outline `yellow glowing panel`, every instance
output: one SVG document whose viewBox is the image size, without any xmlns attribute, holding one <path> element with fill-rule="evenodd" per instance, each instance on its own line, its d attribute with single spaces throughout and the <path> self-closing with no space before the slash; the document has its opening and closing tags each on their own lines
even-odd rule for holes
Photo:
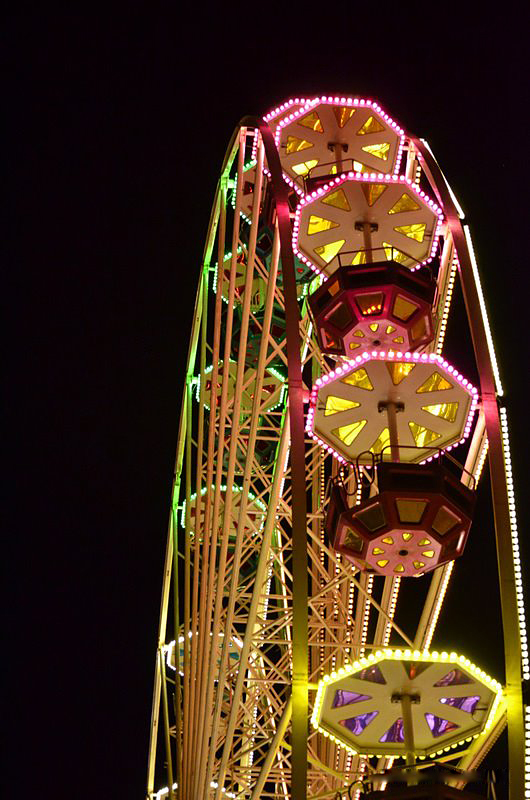
<svg viewBox="0 0 530 800">
<path fill-rule="evenodd" d="M 386 544 L 392 545 L 394 544 L 394 540 L 392 537 L 388 536 L 384 538 L 383 537 L 382 542 Z"/>
<path fill-rule="evenodd" d="M 359 407 L 360 403 L 336 396 L 330 395 L 326 398 L 326 405 L 324 415 L 328 416 L 347 410 Z"/>
<path fill-rule="evenodd" d="M 368 316 L 378 314 L 382 311 L 383 301 L 383 292 L 370 293 L 372 294 L 361 295 L 356 297 L 356 302 L 363 316 Z M 372 323 L 369 327 L 374 332 L 378 330 L 379 324 L 377 323 Z"/>
<path fill-rule="evenodd" d="M 379 144 L 367 145 L 361 149 L 376 158 L 377 158 L 387 162 L 390 148 L 390 143 L 384 142 Z"/>
<path fill-rule="evenodd" d="M 347 211 L 352 211 L 345 193 L 340 187 L 338 190 L 332 192 L 324 198 L 322 200 L 323 203 L 339 209 Z"/>
<path fill-rule="evenodd" d="M 387 185 L 372 183 L 374 184 L 361 184 L 361 188 L 367 202 L 371 208 L 381 196 L 387 188 Z"/>
<path fill-rule="evenodd" d="M 404 568 L 403 564 L 399 563 L 401 564 L 396 565 L 395 569 L 394 567 L 394 572 L 397 573 L 402 573 L 404 572 Z"/>
<path fill-rule="evenodd" d="M 359 348 L 361 345 L 360 343 L 350 342 L 349 347 L 350 350 L 354 350 Z"/>
<path fill-rule="evenodd" d="M 355 512 L 354 516 L 358 519 L 361 524 L 371 532 L 375 531 L 385 526 L 385 515 L 383 509 L 379 503 L 375 503 L 359 511 Z"/>
<path fill-rule="evenodd" d="M 334 175 L 337 174 L 337 167 L 336 165 L 332 165 L 330 168 L 329 173 L 330 174 Z"/>
<path fill-rule="evenodd" d="M 438 510 L 434 519 L 431 524 L 431 526 L 435 532 L 442 536 L 446 535 L 451 530 L 461 521 L 459 517 L 452 513 L 447 507 L 441 506 Z"/>
<path fill-rule="evenodd" d="M 430 558 L 434 557 L 434 550 L 425 550 L 427 551 L 423 551 L 422 554 L 425 557 Z"/>
<path fill-rule="evenodd" d="M 409 260 L 409 256 L 399 250 L 388 242 L 382 242 L 384 248 L 387 260 L 393 260 L 399 263 L 405 263 Z"/>
<path fill-rule="evenodd" d="M 340 106 L 334 106 L 333 111 L 338 124 L 339 128 L 343 128 L 355 113 L 356 109 L 350 107 Z"/>
<path fill-rule="evenodd" d="M 374 547 L 372 551 L 372 552 L 373 555 L 377 555 L 384 554 L 385 551 L 382 549 L 378 547 Z"/>
<path fill-rule="evenodd" d="M 361 162 L 355 160 L 353 161 L 354 171 L 359 172 L 370 172 L 370 168 L 369 168 Z"/>
<path fill-rule="evenodd" d="M 436 391 L 446 390 L 454 388 L 452 384 L 443 376 L 439 372 L 435 372 L 415 391 L 418 393 L 424 393 Z"/>
<path fill-rule="evenodd" d="M 404 339 L 403 336 L 399 336 L 392 339 L 392 342 L 399 344 L 403 344 L 404 343 Z"/>
<path fill-rule="evenodd" d="M 379 567 L 385 567 L 389 562 L 389 560 L 379 560 L 376 562 Z"/>
<path fill-rule="evenodd" d="M 361 128 L 357 131 L 357 135 L 365 135 L 367 134 L 381 132 L 385 130 L 385 128 L 377 119 L 372 116 L 370 116 L 365 122 Z"/>
<path fill-rule="evenodd" d="M 365 369 L 363 368 L 359 368 L 347 376 L 341 379 L 341 382 L 355 387 L 367 390 L 372 391 L 374 387 Z"/>
<path fill-rule="evenodd" d="M 411 533 L 402 533 L 402 537 L 404 541 L 408 541 L 412 538 L 413 534 Z"/>
<path fill-rule="evenodd" d="M 423 242 L 425 235 L 426 227 L 426 223 L 418 223 L 412 224 L 393 227 L 395 231 L 404 235 L 412 239 L 421 243 Z"/>
<path fill-rule="evenodd" d="M 310 170 L 319 163 L 318 159 L 312 159 L 305 162 L 300 163 L 292 166 L 293 171 L 298 175 L 303 177 L 303 176 L 307 175 Z"/>
<path fill-rule="evenodd" d="M 419 569 L 425 567 L 425 563 L 414 559 L 413 564 L 416 569 Z"/>
<path fill-rule="evenodd" d="M 387 325 L 385 333 L 388 334 L 394 333 L 396 329 L 395 327 L 391 325 Z"/>
<path fill-rule="evenodd" d="M 417 447 L 423 447 L 428 446 L 433 442 L 442 436 L 441 435 L 429 429 L 414 422 L 409 422 L 409 427 L 415 441 Z"/>
<path fill-rule="evenodd" d="M 446 403 L 423 406 L 421 409 L 435 416 L 446 420 L 452 423 L 456 420 L 459 404 L 458 402 L 454 402 L 450 403 Z"/>
<path fill-rule="evenodd" d="M 361 552 L 363 548 L 363 541 L 361 537 L 357 533 L 350 529 L 347 529 L 343 542 L 343 546 L 352 551 L 357 552 Z"/>
<path fill-rule="evenodd" d="M 361 338 L 365 338 L 365 337 L 364 333 L 360 330 L 359 330 L 354 333 L 354 336 Z"/>
<path fill-rule="evenodd" d="M 383 304 L 384 297 L 382 292 L 375 292 L 368 294 L 358 295 L 355 300 L 363 315 L 370 315 L 381 312 Z"/>
<path fill-rule="evenodd" d="M 395 502 L 400 520 L 402 523 L 409 524 L 416 524 L 420 522 L 426 507 L 428 501 L 402 498 L 397 498 Z M 404 533 L 402 537 L 406 536 L 410 538 L 412 534 L 408 533 Z"/>
<path fill-rule="evenodd" d="M 390 436 L 388 427 L 385 427 L 381 433 L 370 448 L 370 452 L 376 454 L 380 454 L 382 450 L 390 445 Z"/>
<path fill-rule="evenodd" d="M 412 371 L 416 365 L 408 362 L 387 362 L 386 366 L 394 385 L 399 385 Z"/>
<path fill-rule="evenodd" d="M 388 214 L 392 214 L 413 211 L 420 210 L 420 206 L 408 193 L 404 193 L 392 207 L 388 212 Z"/>
<path fill-rule="evenodd" d="M 427 319 L 425 316 L 421 316 L 411 328 L 411 336 L 413 341 L 417 341 L 423 337 L 427 334 Z"/>
<path fill-rule="evenodd" d="M 308 235 L 312 235 L 338 227 L 339 227 L 339 224 L 330 220 L 324 218 L 320 216 L 312 214 L 309 219 L 307 231 Z"/>
<path fill-rule="evenodd" d="M 351 262 L 351 265 L 357 265 L 366 263 L 366 253 L 363 251 L 358 251 L 354 256 Z"/>
<path fill-rule="evenodd" d="M 407 322 L 418 309 L 418 306 L 408 300 L 403 295 L 397 294 L 392 311 L 393 315 L 403 322 Z"/>
<path fill-rule="evenodd" d="M 290 155 L 290 154 L 304 150 L 315 146 L 309 141 L 292 136 L 288 136 L 286 144 L 286 154 Z"/>
<path fill-rule="evenodd" d="M 349 425 L 342 426 L 331 431 L 331 433 L 341 440 L 345 445 L 349 447 L 360 433 L 366 424 L 368 420 L 361 420 L 348 424 Z"/>
<path fill-rule="evenodd" d="M 423 538 L 418 542 L 418 546 L 427 546 L 431 544 L 431 541 L 427 538 Z"/>
<path fill-rule="evenodd" d="M 315 248 L 314 249 L 315 254 L 321 258 L 327 264 L 334 258 L 341 249 L 345 242 L 345 240 L 337 240 L 324 245 L 322 245 Z"/>
<path fill-rule="evenodd" d="M 319 116 L 317 112 L 313 111 L 298 120 L 298 124 L 302 126 L 310 129 L 316 132 L 323 132 L 323 127 Z"/>
<path fill-rule="evenodd" d="M 372 332 L 377 332 L 377 331 L 379 327 L 378 323 L 373 323 L 369 325 L 370 330 L 374 331 Z"/>
</svg>

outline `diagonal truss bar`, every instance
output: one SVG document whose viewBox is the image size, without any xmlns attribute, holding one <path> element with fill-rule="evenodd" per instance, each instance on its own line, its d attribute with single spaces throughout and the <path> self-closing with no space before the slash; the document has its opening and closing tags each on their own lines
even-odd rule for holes
<svg viewBox="0 0 530 800">
<path fill-rule="evenodd" d="M 239 658 L 239 667 L 232 697 L 231 712 L 228 719 L 224 745 L 217 780 L 218 786 L 222 787 L 225 776 L 235 730 L 237 715 L 240 703 L 253 640 L 253 634 L 257 616 L 263 584 L 265 583 L 273 532 L 276 520 L 275 510 L 277 501 L 281 491 L 285 464 L 289 449 L 289 437 L 290 431 L 289 416 L 288 411 L 285 416 L 272 484 L 267 515 L 263 532 L 259 559 L 256 572 L 252 594 L 252 599 L 248 614 L 246 630 Z"/>
</svg>

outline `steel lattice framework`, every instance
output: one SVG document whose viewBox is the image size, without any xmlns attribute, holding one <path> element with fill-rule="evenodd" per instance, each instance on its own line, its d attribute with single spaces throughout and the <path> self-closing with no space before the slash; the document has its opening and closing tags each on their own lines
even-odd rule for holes
<svg viewBox="0 0 530 800">
<path fill-rule="evenodd" d="M 147 797 L 212 798 L 332 798 L 376 766 L 389 767 L 393 761 L 352 755 L 316 730 L 306 731 L 319 680 L 327 673 L 386 646 L 421 651 L 430 647 L 453 570 L 453 561 L 415 583 L 417 615 L 408 624 L 409 636 L 395 620 L 403 579 L 359 572 L 327 545 L 323 525 L 327 501 L 326 486 L 339 464 L 303 431 L 302 404 L 313 381 L 332 368 L 318 347 L 308 310 L 307 294 L 319 286 L 322 279 L 294 260 L 289 231 L 296 191 L 284 184 L 270 127 L 308 101 L 288 103 L 264 120 L 245 118 L 236 130 L 226 154 L 213 205 L 200 274 L 181 411 L 162 596 L 148 771 Z M 506 654 L 506 689 L 491 729 L 452 756 L 463 769 L 478 766 L 508 722 L 512 800 L 523 797 L 524 747 L 521 680 L 528 677 L 528 659 L 506 413 L 495 356 L 470 235 L 458 205 L 425 141 L 404 134 L 400 144 L 405 178 L 435 196 L 444 213 L 436 252 L 437 288 L 434 305 L 435 338 L 424 352 L 442 353 L 455 282 L 461 280 L 481 383 L 481 405 L 466 448 L 462 481 L 479 480 L 488 455 L 491 472 Z M 354 490 L 353 471 L 344 467 L 344 482 Z M 264 228 L 271 239 L 266 251 L 260 241 Z M 301 368 L 293 371 L 293 342 Z"/>
</svg>

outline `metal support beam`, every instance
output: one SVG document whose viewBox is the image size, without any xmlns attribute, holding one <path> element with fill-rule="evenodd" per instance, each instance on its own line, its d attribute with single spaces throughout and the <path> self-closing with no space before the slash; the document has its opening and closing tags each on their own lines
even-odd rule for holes
<svg viewBox="0 0 530 800">
<path fill-rule="evenodd" d="M 260 119 L 258 123 L 270 172 L 279 230 L 286 311 L 286 336 L 287 340 L 289 403 L 291 430 L 292 531 L 293 551 L 293 659 L 292 712 L 292 800 L 305 800 L 307 793 L 308 688 L 308 583 L 305 468 L 305 442 L 303 405 L 304 389 L 302 381 L 301 360 L 300 318 L 296 290 L 296 280 L 291 239 L 292 235 L 287 188 L 283 180 L 281 165 L 272 132 L 267 124 Z"/>
<path fill-rule="evenodd" d="M 424 169 L 444 209 L 458 258 L 461 282 L 480 380 L 482 401 L 489 444 L 489 459 L 493 507 L 494 513 L 503 629 L 506 682 L 505 693 L 507 701 L 510 800 L 518 800 L 524 796 L 524 740 L 521 656 L 521 646 L 508 498 L 498 398 L 500 389 L 491 339 L 491 335 L 476 271 L 463 223 L 449 187 L 436 161 L 423 141 L 415 138 L 414 143 L 420 154 Z"/>
<path fill-rule="evenodd" d="M 285 707 L 282 715 L 278 723 L 276 733 L 272 741 L 268 752 L 257 780 L 254 786 L 250 800 L 259 800 L 264 785 L 286 731 L 292 714 L 292 703 L 290 699 Z"/>
<path fill-rule="evenodd" d="M 167 693 L 167 687 L 164 654 L 163 648 L 159 648 L 158 654 L 161 680 L 163 714 L 164 724 L 164 735 L 166 755 L 169 796 L 170 800 L 174 800 L 173 781 L 173 771 L 171 747 L 170 734 L 169 713 Z M 178 652 L 178 641 L 176 641 L 175 647 Z"/>
</svg>

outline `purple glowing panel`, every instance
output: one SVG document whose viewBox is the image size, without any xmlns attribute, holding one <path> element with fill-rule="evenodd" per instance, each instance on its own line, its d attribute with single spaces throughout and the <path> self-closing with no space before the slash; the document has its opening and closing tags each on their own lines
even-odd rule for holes
<svg viewBox="0 0 530 800">
<path fill-rule="evenodd" d="M 457 708 L 468 713 L 473 713 L 480 699 L 480 696 L 476 696 L 453 697 L 444 697 L 440 698 L 440 702 L 447 705 Z"/>
<path fill-rule="evenodd" d="M 373 711 L 346 719 L 340 721 L 340 723 L 354 734 L 357 735 L 361 734 L 377 715 L 379 711 Z"/>
<path fill-rule="evenodd" d="M 425 718 L 433 736 L 436 738 L 457 729 L 458 725 L 450 721 L 437 716 L 431 713 L 425 713 Z"/>
<path fill-rule="evenodd" d="M 404 742 L 404 733 L 403 722 L 402 718 L 398 718 L 392 726 L 382 736 L 379 741 L 382 743 L 395 743 Z"/>
<path fill-rule="evenodd" d="M 387 684 L 380 669 L 376 664 L 374 666 L 364 669 L 354 674 L 352 677 L 356 679 L 363 680 L 379 684 Z"/>
<path fill-rule="evenodd" d="M 371 696 L 346 690 L 337 690 L 333 702 L 332 707 L 335 708 L 371 699 Z"/>
<path fill-rule="evenodd" d="M 458 669 L 453 669 L 437 682 L 434 686 L 439 687 L 444 686 L 469 684 L 473 682 L 467 675 Z"/>
</svg>

